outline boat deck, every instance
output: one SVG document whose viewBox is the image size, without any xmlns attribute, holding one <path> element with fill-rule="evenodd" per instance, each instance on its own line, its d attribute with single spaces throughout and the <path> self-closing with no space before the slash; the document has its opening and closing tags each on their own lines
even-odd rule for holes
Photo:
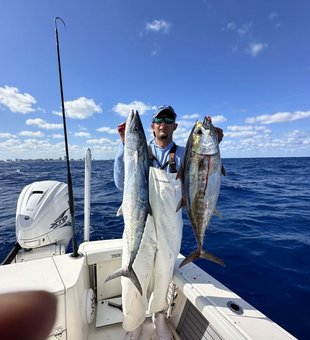
<svg viewBox="0 0 310 340">
<path fill-rule="evenodd" d="M 122 324 L 119 323 L 112 325 L 96 328 L 95 323 L 93 323 L 90 332 L 88 339 L 89 340 L 123 340 L 127 332 L 122 328 Z M 160 340 L 158 335 L 155 327 L 152 322 L 151 318 L 147 318 L 143 324 L 141 334 L 139 340 Z M 168 323 L 171 328 L 174 335 L 174 340 L 180 340 L 181 338 L 176 334 L 172 326 Z"/>
<path fill-rule="evenodd" d="M 95 340 L 99 339 L 101 340 L 110 339 L 121 340 L 125 337 L 126 331 L 122 328 L 123 314 L 119 307 L 121 306 L 121 297 L 114 298 L 98 301 L 96 310 L 95 321 L 92 326 L 88 340 Z M 147 315 L 146 319 L 142 326 L 142 331 L 140 336 L 140 340 L 159 340 L 159 337 L 157 333 L 156 329 L 152 322 L 152 317 L 149 315 Z M 175 336 L 176 340 L 180 339 L 171 323 L 167 322 Z"/>
</svg>

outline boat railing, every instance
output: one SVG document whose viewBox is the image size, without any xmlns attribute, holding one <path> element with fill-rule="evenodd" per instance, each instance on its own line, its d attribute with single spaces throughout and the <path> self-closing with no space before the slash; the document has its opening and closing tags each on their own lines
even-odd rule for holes
<svg viewBox="0 0 310 340">
<path fill-rule="evenodd" d="M 87 148 L 85 154 L 85 177 L 84 198 L 84 242 L 88 242 L 90 239 L 90 201 L 91 179 L 91 152 L 90 148 Z"/>
</svg>

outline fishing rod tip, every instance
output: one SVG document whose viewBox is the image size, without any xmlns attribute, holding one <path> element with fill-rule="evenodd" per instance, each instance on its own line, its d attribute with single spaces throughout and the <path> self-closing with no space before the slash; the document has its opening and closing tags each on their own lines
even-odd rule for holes
<svg viewBox="0 0 310 340">
<path fill-rule="evenodd" d="M 62 18 L 58 17 L 55 17 L 54 20 L 55 25 L 57 28 L 56 22 L 58 18 L 64 25 L 66 28 L 66 25 Z"/>
</svg>

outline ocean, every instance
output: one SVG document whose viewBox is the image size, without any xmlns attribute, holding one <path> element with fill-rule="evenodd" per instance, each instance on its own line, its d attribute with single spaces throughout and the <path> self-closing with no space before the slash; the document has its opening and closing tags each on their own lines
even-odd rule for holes
<svg viewBox="0 0 310 340">
<path fill-rule="evenodd" d="M 310 219 L 309 215 L 310 201 L 310 158 L 257 158 L 255 159 L 222 159 L 227 175 L 222 180 L 218 209 L 224 217 L 222 221 L 215 215 L 206 234 L 204 247 L 225 262 L 226 268 L 202 259 L 194 262 L 300 340 L 310 339 Z M 23 187 L 35 181 L 52 180 L 67 182 L 66 167 L 65 162 L 55 161 L 0 162 L 0 262 L 6 257 L 15 242 L 15 211 L 18 198 Z M 91 240 L 97 240 L 122 237 L 123 221 L 122 216 L 115 217 L 122 200 L 122 193 L 115 186 L 113 180 L 113 161 L 92 161 L 91 230 Z M 84 161 L 71 161 L 71 168 L 75 205 L 75 215 L 77 239 L 79 245 L 83 240 L 84 210 Z M 196 249 L 196 244 L 190 224 L 184 210 L 184 229 L 181 253 L 186 256 Z"/>
</svg>

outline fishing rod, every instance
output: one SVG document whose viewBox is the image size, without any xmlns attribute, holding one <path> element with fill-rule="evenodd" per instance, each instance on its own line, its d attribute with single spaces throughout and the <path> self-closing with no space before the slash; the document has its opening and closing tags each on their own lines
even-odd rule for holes
<svg viewBox="0 0 310 340">
<path fill-rule="evenodd" d="M 59 77 L 62 107 L 63 125 L 64 129 L 65 145 L 66 153 L 67 175 L 69 202 L 71 219 L 72 227 L 72 242 L 73 252 L 72 257 L 80 257 L 77 249 L 77 245 L 75 229 L 74 208 L 73 188 L 70 170 L 69 154 L 68 147 L 67 134 L 66 123 L 65 112 L 64 101 L 62 81 L 61 67 L 60 58 L 59 45 L 57 25 L 56 21 L 59 19 L 64 25 L 66 27 L 65 23 L 60 17 L 56 17 L 54 20 L 55 25 L 56 41 L 58 61 Z"/>
</svg>

